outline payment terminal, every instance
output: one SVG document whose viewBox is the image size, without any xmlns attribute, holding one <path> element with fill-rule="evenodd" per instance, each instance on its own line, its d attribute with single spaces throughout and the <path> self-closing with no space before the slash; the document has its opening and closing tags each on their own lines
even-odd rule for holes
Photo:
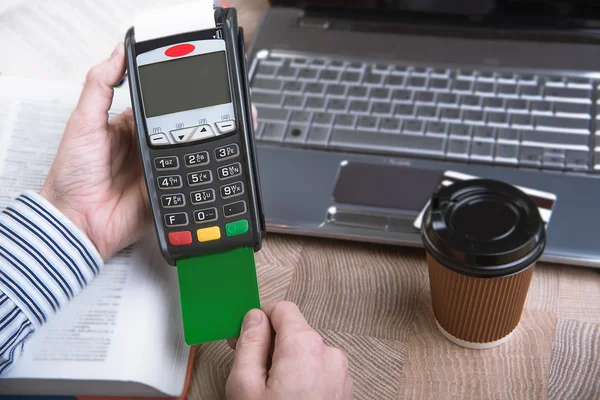
<svg viewBox="0 0 600 400">
<path fill-rule="evenodd" d="M 168 263 L 177 266 L 180 288 L 185 338 L 189 345 L 238 336 L 243 316 L 252 308 L 260 307 L 253 252 L 260 250 L 265 228 L 261 202 L 243 34 L 243 29 L 238 27 L 235 9 L 213 8 L 211 3 L 210 10 L 195 10 L 173 16 L 180 19 L 191 18 L 192 27 L 182 33 L 176 23 L 172 31 L 148 36 L 156 22 L 144 21 L 151 28 L 134 26 L 127 33 L 125 43 L 132 105 L 147 188 L 161 251 Z M 206 13 L 210 12 L 211 27 L 194 26 L 195 18 L 188 13 L 203 12 L 196 20 L 206 19 Z"/>
</svg>

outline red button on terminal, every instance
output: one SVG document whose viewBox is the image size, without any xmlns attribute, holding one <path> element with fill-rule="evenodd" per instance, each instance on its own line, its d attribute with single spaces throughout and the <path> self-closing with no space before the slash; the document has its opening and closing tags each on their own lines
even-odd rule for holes
<svg viewBox="0 0 600 400">
<path fill-rule="evenodd" d="M 171 232 L 168 236 L 170 244 L 174 246 L 181 246 L 188 245 L 192 244 L 192 235 L 190 231 L 183 231 L 179 232 Z"/>
<path fill-rule="evenodd" d="M 191 53 L 195 50 L 195 46 L 191 44 L 187 43 L 189 44 L 181 44 L 173 46 L 169 48 L 165 51 L 165 55 L 169 57 L 180 57 Z"/>
</svg>

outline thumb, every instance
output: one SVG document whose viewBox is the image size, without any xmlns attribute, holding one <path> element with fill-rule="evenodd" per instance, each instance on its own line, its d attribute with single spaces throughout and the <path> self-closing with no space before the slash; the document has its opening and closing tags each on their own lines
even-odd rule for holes
<svg viewBox="0 0 600 400">
<path fill-rule="evenodd" d="M 227 394 L 227 398 L 231 400 L 253 398 L 262 398 L 262 394 L 266 387 L 267 373 L 267 366 L 269 351 L 271 343 L 271 327 L 267 316 L 261 310 L 255 309 L 248 312 L 244 319 L 240 336 L 237 343 L 235 359 L 226 387 Z"/>
<path fill-rule="evenodd" d="M 85 119 L 85 124 L 88 126 L 100 127 L 106 125 L 108 117 L 107 114 L 111 106 L 114 92 L 112 88 L 121 81 L 125 72 L 125 64 L 124 47 L 121 42 L 114 50 L 110 58 L 92 68 L 87 74 L 85 83 L 76 108 L 74 114 Z"/>
</svg>

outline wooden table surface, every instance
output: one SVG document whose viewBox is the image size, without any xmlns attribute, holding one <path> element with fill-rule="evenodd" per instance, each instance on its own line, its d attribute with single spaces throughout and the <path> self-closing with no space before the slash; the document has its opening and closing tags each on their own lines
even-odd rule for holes
<svg viewBox="0 0 600 400">
<path fill-rule="evenodd" d="M 521 322 L 512 338 L 500 347 L 482 351 L 464 349 L 447 341 L 437 329 L 432 312 L 427 270 L 423 250 L 275 235 L 268 235 L 262 251 L 257 254 L 257 265 L 262 301 L 266 303 L 285 299 L 297 303 L 311 325 L 321 333 L 327 343 L 343 349 L 349 357 L 356 399 L 600 399 L 600 270 L 554 265 L 537 265 Z M 233 352 L 223 343 L 199 346 L 188 400 L 224 399 L 224 387 L 233 359 Z M 261 12 L 267 8 L 267 0 L 237 0 L 229 2 L 240 11 L 240 22 L 251 35 Z"/>
</svg>

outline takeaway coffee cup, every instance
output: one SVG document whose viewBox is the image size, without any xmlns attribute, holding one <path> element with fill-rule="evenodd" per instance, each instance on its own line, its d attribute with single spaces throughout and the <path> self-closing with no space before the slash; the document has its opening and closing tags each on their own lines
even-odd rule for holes
<svg viewBox="0 0 600 400">
<path fill-rule="evenodd" d="M 477 349 L 491 348 L 507 341 L 519 323 L 536 262 L 544 251 L 546 240 L 545 225 L 535 204 L 529 196 L 514 186 L 494 180 L 476 179 L 461 182 L 439 188 L 432 198 L 423 220 L 422 237 L 427 254 L 433 310 L 439 329 L 447 339 L 461 346 Z"/>
</svg>

